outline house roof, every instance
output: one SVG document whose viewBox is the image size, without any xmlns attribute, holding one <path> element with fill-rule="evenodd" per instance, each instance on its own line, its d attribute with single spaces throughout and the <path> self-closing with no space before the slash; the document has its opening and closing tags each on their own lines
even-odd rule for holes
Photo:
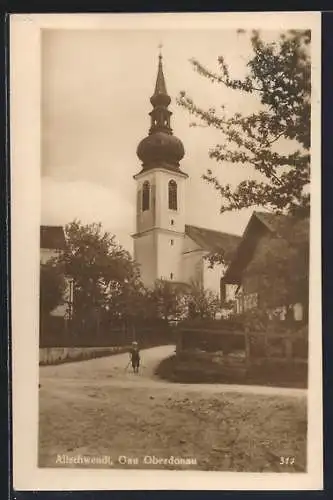
<svg viewBox="0 0 333 500">
<path fill-rule="evenodd" d="M 288 215 L 254 211 L 245 229 L 240 243 L 234 255 L 234 257 L 230 263 L 223 278 L 226 283 L 240 283 L 243 270 L 247 267 L 253 256 L 257 244 L 260 238 L 269 232 L 288 240 L 288 235 L 292 234 L 293 226 L 301 219 Z"/>
<path fill-rule="evenodd" d="M 185 234 L 189 237 L 203 249 L 209 251 L 213 253 L 223 251 L 227 255 L 233 254 L 241 240 L 241 237 L 233 234 L 218 231 L 199 227 L 191 225 L 185 225 Z"/>
<path fill-rule="evenodd" d="M 66 244 L 64 230 L 62 226 L 50 226 L 42 225 L 40 228 L 40 248 L 45 249 L 49 249 L 60 250 L 65 248 Z"/>
<path fill-rule="evenodd" d="M 294 224 L 295 218 L 289 215 L 279 214 L 264 212 L 254 211 L 252 215 L 258 219 L 266 226 L 269 231 L 279 234 L 283 231 L 290 226 Z"/>
</svg>

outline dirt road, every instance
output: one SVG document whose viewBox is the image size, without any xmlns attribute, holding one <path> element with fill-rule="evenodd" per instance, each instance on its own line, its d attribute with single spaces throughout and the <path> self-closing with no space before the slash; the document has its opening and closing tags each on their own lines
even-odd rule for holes
<svg viewBox="0 0 333 500">
<path fill-rule="evenodd" d="M 213 393 L 236 392 L 256 394 L 277 395 L 281 395 L 297 397 L 305 397 L 307 391 L 303 389 L 258 386 L 217 384 L 177 384 L 162 380 L 155 376 L 154 372 L 158 364 L 164 359 L 172 355 L 175 351 L 175 346 L 161 346 L 143 350 L 141 354 L 142 364 L 139 375 L 133 374 L 129 361 L 128 354 L 123 354 L 72 363 L 42 367 L 40 368 L 41 383 L 52 384 L 52 380 L 58 386 L 61 380 L 65 380 L 66 384 L 77 383 L 78 380 L 85 384 L 89 384 L 94 385 L 98 379 L 98 385 L 110 385 L 120 387 L 161 388 L 170 389 L 172 393 L 183 390 L 187 390 L 197 391 L 201 393 Z"/>
<path fill-rule="evenodd" d="M 40 368 L 40 384 L 39 466 L 44 467 L 90 467 L 151 468 L 291 472 L 304 471 L 306 466 L 306 392 L 302 390 L 259 387 L 198 384 L 175 384 L 159 380 L 154 374 L 155 368 L 160 361 L 174 352 L 174 347 L 164 346 L 142 351 L 142 372 L 137 376 L 127 369 L 128 355 L 124 354 L 84 361 Z M 280 464 L 281 458 L 286 456 L 294 458 L 288 466 Z"/>
</svg>

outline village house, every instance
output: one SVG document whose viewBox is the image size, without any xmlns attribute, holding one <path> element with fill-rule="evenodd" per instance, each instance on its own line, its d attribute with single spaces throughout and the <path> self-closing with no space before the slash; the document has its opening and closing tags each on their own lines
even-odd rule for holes
<svg viewBox="0 0 333 500">
<path fill-rule="evenodd" d="M 65 249 L 66 245 L 64 230 L 62 226 L 58 226 L 42 225 L 40 228 L 40 260 L 42 264 L 44 264 L 54 257 L 57 257 L 61 251 Z"/>
<path fill-rule="evenodd" d="M 53 258 L 58 256 L 66 247 L 66 242 L 64 230 L 62 226 L 58 226 L 42 225 L 40 228 L 40 263 L 45 264 Z M 73 300 L 73 285 L 72 281 L 69 277 L 65 277 L 66 287 L 64 297 L 64 303 L 55 308 L 51 313 L 52 316 L 62 317 L 68 320 L 71 313 Z"/>
<path fill-rule="evenodd" d="M 241 313 L 257 307 L 265 303 L 271 315 L 276 315 L 281 319 L 291 318 L 295 320 L 306 319 L 308 303 L 308 262 L 309 240 L 309 220 L 285 215 L 279 215 L 263 212 L 254 212 L 248 223 L 238 247 L 221 281 L 222 295 L 226 293 L 225 289 L 232 284 L 236 287 L 235 296 L 235 313 Z"/>
</svg>

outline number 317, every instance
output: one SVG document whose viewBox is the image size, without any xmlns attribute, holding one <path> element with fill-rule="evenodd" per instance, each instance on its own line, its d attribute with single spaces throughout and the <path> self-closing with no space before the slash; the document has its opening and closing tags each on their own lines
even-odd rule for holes
<svg viewBox="0 0 333 500">
<path fill-rule="evenodd" d="M 280 465 L 293 465 L 295 462 L 295 457 L 285 456 L 281 456 L 280 459 Z"/>
</svg>

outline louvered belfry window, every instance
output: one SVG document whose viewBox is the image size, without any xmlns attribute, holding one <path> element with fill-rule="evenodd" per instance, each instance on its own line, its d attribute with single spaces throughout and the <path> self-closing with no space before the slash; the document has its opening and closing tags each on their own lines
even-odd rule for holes
<svg viewBox="0 0 333 500">
<path fill-rule="evenodd" d="M 142 196 L 142 211 L 146 211 L 149 210 L 150 206 L 150 185 L 148 181 L 145 181 L 143 185 Z"/>
<path fill-rule="evenodd" d="M 174 180 L 170 180 L 169 183 L 168 187 L 169 201 L 169 209 L 173 210 L 177 210 L 177 184 Z"/>
</svg>

